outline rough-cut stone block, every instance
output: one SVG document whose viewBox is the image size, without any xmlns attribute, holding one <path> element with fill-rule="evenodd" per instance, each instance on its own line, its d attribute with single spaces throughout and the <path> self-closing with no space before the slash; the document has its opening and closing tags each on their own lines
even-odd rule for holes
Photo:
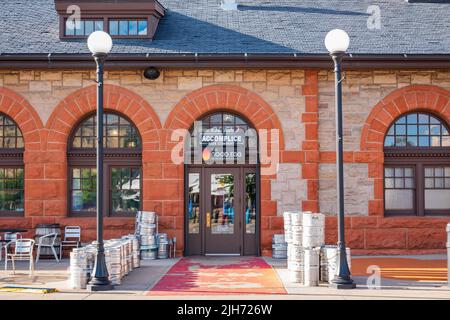
<svg viewBox="0 0 450 320">
<path fill-rule="evenodd" d="M 218 71 L 214 71 L 214 81 L 217 82 L 231 82 L 235 81 L 235 72 L 232 70 L 216 70 Z"/>
<path fill-rule="evenodd" d="M 406 233 L 404 229 L 376 229 L 372 230 L 366 230 L 366 247 L 369 249 L 399 249 L 406 248 Z"/>
<path fill-rule="evenodd" d="M 244 82 L 255 82 L 264 81 L 264 83 L 267 79 L 267 74 L 265 70 L 245 70 L 243 76 L 244 74 Z"/>
<path fill-rule="evenodd" d="M 63 73 L 63 77 L 62 82 L 63 80 L 63 86 L 72 87 L 81 87 L 82 83 L 82 73 Z"/>
<path fill-rule="evenodd" d="M 57 81 L 62 80 L 62 72 L 56 71 L 41 71 L 40 74 L 40 80 Z"/>
<path fill-rule="evenodd" d="M 408 241 L 407 245 L 408 249 L 444 249 L 446 246 L 446 240 L 447 236 L 446 232 L 444 228 L 434 229 L 430 229 L 409 229 L 407 233 L 407 237 Z"/>
<path fill-rule="evenodd" d="M 127 84 L 131 85 L 136 84 L 141 84 L 143 80 L 142 79 L 142 75 L 140 74 L 128 74 L 124 75 L 121 75 L 120 80 L 120 81 L 122 85 L 127 85 Z"/>
<path fill-rule="evenodd" d="M 178 89 L 183 90 L 194 90 L 202 87 L 202 78 L 200 77 L 179 77 L 178 80 Z"/>
<path fill-rule="evenodd" d="M 29 84 L 29 88 L 31 92 L 50 92 L 52 88 L 52 84 L 51 81 L 30 81 Z"/>
</svg>

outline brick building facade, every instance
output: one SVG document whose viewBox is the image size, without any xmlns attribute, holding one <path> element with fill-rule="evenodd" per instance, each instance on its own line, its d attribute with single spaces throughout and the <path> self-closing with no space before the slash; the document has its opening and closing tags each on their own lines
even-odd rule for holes
<svg viewBox="0 0 450 320">
<path fill-rule="evenodd" d="M 162 74 L 155 80 L 148 80 L 143 75 L 144 67 L 136 62 L 130 68 L 111 58 L 111 69 L 106 61 L 105 85 L 105 109 L 122 115 L 136 127 L 141 139 L 142 176 L 141 209 L 159 213 L 160 230 L 178 238 L 178 251 L 184 251 L 186 220 L 185 165 L 172 163 L 171 154 L 175 142 L 171 140 L 171 133 L 179 128 L 189 129 L 196 120 L 215 111 L 228 111 L 242 116 L 256 129 L 278 129 L 280 133 L 279 148 L 279 163 L 276 174 L 261 175 L 259 183 L 260 207 L 258 215 L 260 254 L 270 254 L 272 234 L 283 232 L 282 212 L 289 209 L 326 213 L 326 243 L 335 243 L 337 238 L 335 164 L 334 78 L 329 58 L 324 54 L 322 60 L 287 62 L 281 58 L 257 67 L 225 65 L 206 61 L 203 65 L 177 66 L 161 59 L 158 63 L 146 62 L 146 66 L 156 65 Z M 366 62 L 344 65 L 343 95 L 344 111 L 345 184 L 347 243 L 355 253 L 376 254 L 395 253 L 436 253 L 445 250 L 445 226 L 450 220 L 450 207 L 445 214 L 429 216 L 389 216 L 385 214 L 384 139 L 389 129 L 401 116 L 416 112 L 434 115 L 446 126 L 450 126 L 450 74 L 448 61 L 428 65 L 396 58 L 395 66 L 386 62 Z M 30 236 L 37 224 L 46 223 L 82 226 L 83 242 L 95 239 L 95 216 L 70 216 L 68 150 L 73 131 L 96 107 L 95 73 L 86 54 L 75 68 L 69 61 L 54 64 L 41 61 L 30 67 L 13 59 L 0 63 L 0 113 L 15 121 L 23 136 L 24 207 L 23 216 L 0 216 L 0 227 L 21 227 L 29 229 Z M 105 237 L 110 238 L 134 231 L 134 217 L 106 216 L 105 221 Z M 174 10 L 163 18 L 152 45 L 164 44 L 164 35 L 171 20 L 182 10 L 172 1 L 160 1 Z M 121 53 L 127 52 L 127 45 L 122 39 L 119 44 Z M 4 53 L 13 50 L 13 44 L 6 42 Z M 83 39 L 76 45 L 85 46 Z M 210 8 L 201 0 L 201 6 Z M 53 3 L 46 8 L 54 10 Z"/>
<path fill-rule="evenodd" d="M 272 234 L 283 232 L 281 213 L 285 210 L 305 209 L 327 213 L 327 243 L 336 242 L 336 212 L 333 92 L 332 73 L 322 70 L 163 70 L 159 79 L 153 81 L 143 78 L 142 71 L 111 71 L 106 74 L 105 104 L 107 109 L 116 110 L 130 118 L 140 131 L 143 141 L 143 210 L 154 210 L 160 214 L 160 228 L 183 240 L 184 221 L 183 166 L 171 164 L 169 132 L 180 125 L 187 127 L 204 112 L 217 108 L 234 110 L 254 121 L 256 127 L 280 128 L 282 133 L 280 160 L 277 175 L 261 177 L 261 242 L 263 253 L 270 250 Z M 442 251 L 445 246 L 445 226 L 450 218 L 428 217 L 383 217 L 383 137 L 388 127 L 400 114 L 420 108 L 439 115 L 443 119 L 450 120 L 450 73 L 446 71 L 402 71 L 347 71 L 344 83 L 344 96 L 346 204 L 348 244 L 357 252 L 367 253 L 432 252 Z M 17 123 L 23 134 L 25 142 L 24 160 L 25 168 L 25 216 L 21 218 L 0 218 L 1 225 L 32 228 L 41 223 L 76 224 L 82 226 L 84 241 L 95 239 L 95 217 L 67 217 L 67 140 L 72 129 L 84 116 L 95 108 L 95 87 L 91 84 L 95 73 L 87 71 L 18 71 L 2 70 L 0 74 L 1 94 L 1 112 L 9 116 Z M 105 220 L 105 235 L 110 238 L 134 230 L 134 218 L 110 217 Z M 183 249 L 183 242 L 179 241 L 179 250 Z M 256 118 L 260 109 L 262 114 Z"/>
</svg>

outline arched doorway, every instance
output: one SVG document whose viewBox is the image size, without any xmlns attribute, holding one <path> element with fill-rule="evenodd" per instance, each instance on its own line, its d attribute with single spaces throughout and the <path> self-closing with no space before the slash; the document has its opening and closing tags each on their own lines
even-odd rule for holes
<svg viewBox="0 0 450 320">
<path fill-rule="evenodd" d="M 259 191 L 259 162 L 257 133 L 250 123 L 240 115 L 227 111 L 220 111 L 208 114 L 197 120 L 191 128 L 189 139 L 186 139 L 185 156 L 185 232 L 186 238 L 185 255 L 259 255 L 260 204 Z"/>
</svg>

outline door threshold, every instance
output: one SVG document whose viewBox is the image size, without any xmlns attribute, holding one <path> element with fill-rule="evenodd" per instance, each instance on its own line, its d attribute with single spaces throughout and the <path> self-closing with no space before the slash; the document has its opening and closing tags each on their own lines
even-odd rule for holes
<svg viewBox="0 0 450 320">
<path fill-rule="evenodd" d="M 241 254 L 237 253 L 236 254 L 232 253 L 228 254 L 222 253 L 208 253 L 210 254 L 205 254 L 205 256 L 241 256 Z"/>
</svg>

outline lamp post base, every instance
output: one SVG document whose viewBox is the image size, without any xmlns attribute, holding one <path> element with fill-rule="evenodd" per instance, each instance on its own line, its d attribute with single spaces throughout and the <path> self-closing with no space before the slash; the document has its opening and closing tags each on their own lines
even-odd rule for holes
<svg viewBox="0 0 450 320">
<path fill-rule="evenodd" d="M 332 280 L 332 282 L 329 286 L 330 288 L 339 289 L 352 289 L 356 288 L 356 285 L 352 279 L 338 279 L 340 278 Z"/>
<path fill-rule="evenodd" d="M 114 285 L 110 284 L 88 284 L 86 288 L 87 288 L 87 290 L 91 292 L 104 291 L 109 291 L 114 289 Z"/>
<path fill-rule="evenodd" d="M 339 289 L 354 289 L 356 288 L 356 284 L 355 283 L 347 284 L 337 284 L 333 283 L 329 285 L 330 288 Z"/>
</svg>

